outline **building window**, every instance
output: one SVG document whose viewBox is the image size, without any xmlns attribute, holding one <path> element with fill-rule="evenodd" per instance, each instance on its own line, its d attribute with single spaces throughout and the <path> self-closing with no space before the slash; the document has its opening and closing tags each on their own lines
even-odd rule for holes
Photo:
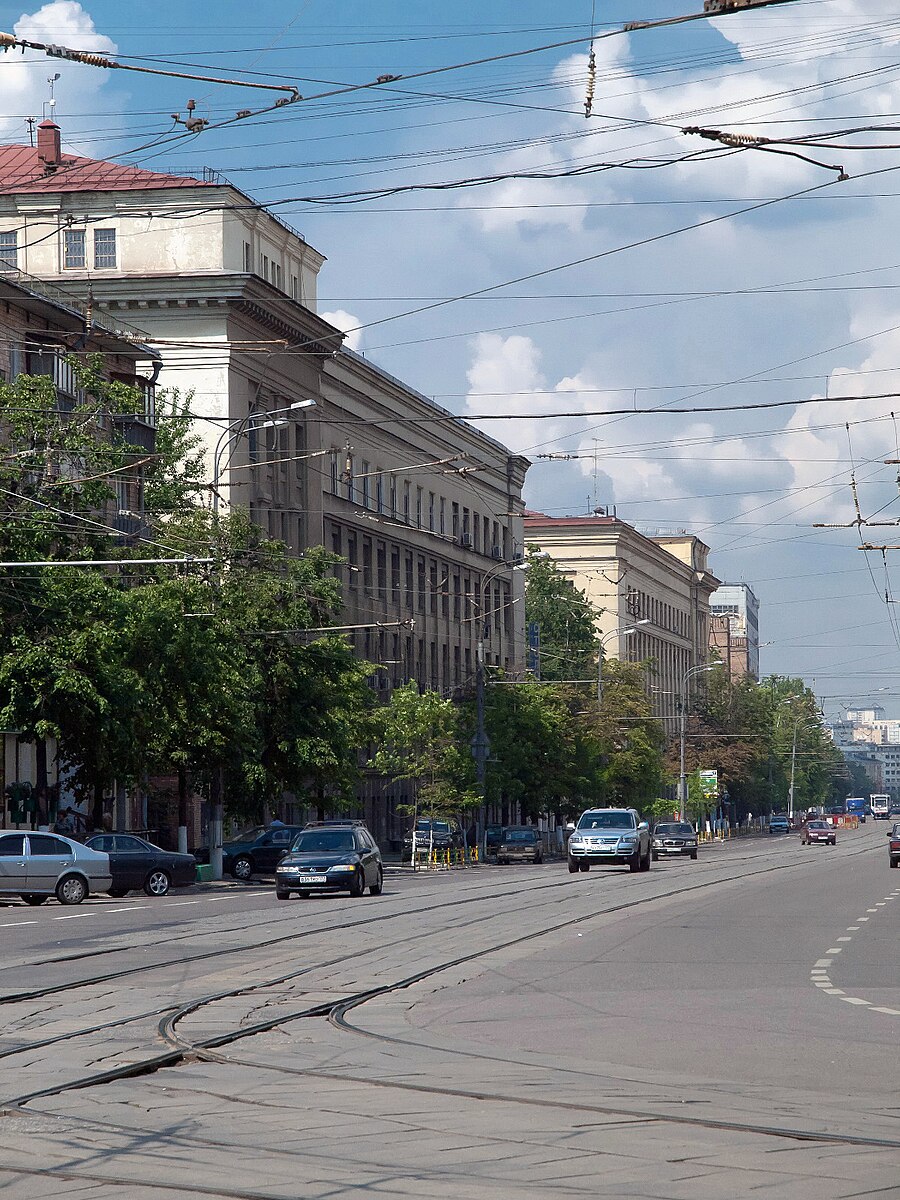
<svg viewBox="0 0 900 1200">
<path fill-rule="evenodd" d="M 376 479 L 376 507 L 379 514 L 384 515 L 385 510 L 384 503 L 384 480 L 379 467 Z"/>
<path fill-rule="evenodd" d="M 84 230 L 68 229 L 64 231 L 64 269 L 83 269 L 86 265 L 86 236 Z"/>
<path fill-rule="evenodd" d="M 411 497 L 410 483 L 406 480 L 403 485 L 403 519 L 405 523 L 409 524 L 410 520 L 410 495 Z"/>
<path fill-rule="evenodd" d="M 298 276 L 291 274 L 291 295 L 292 299 L 297 300 L 299 296 Z"/>
<path fill-rule="evenodd" d="M 421 487 L 417 487 L 416 492 L 416 526 L 421 529 L 423 525 L 423 490 Z"/>
<path fill-rule="evenodd" d="M 386 547 L 382 541 L 377 544 L 376 560 L 377 566 L 377 584 L 379 599 L 384 603 L 387 598 L 387 580 L 386 557 Z"/>
<path fill-rule="evenodd" d="M 423 615 L 426 610 L 426 566 L 425 559 L 420 555 L 417 560 L 417 611 Z"/>
<path fill-rule="evenodd" d="M 0 270 L 17 269 L 17 232 L 13 231 L 11 232 L 0 232 Z"/>
<path fill-rule="evenodd" d="M 252 246 L 250 242 L 245 241 L 243 244 L 243 265 L 245 273 L 252 273 L 252 264 L 253 260 L 252 253 Z"/>
<path fill-rule="evenodd" d="M 362 546 L 363 580 L 363 585 L 366 591 L 370 593 L 372 589 L 372 545 L 370 539 L 363 537 Z"/>
<path fill-rule="evenodd" d="M 330 456 L 331 491 L 333 495 L 338 495 L 338 482 L 339 478 L 338 465 L 338 451 L 332 448 Z"/>
<path fill-rule="evenodd" d="M 405 574 L 406 606 L 411 612 L 414 607 L 414 562 L 412 552 L 406 552 L 405 559 Z"/>
<path fill-rule="evenodd" d="M 432 491 L 429 496 L 428 527 L 430 531 L 435 532 L 435 506 L 436 496 Z"/>
<path fill-rule="evenodd" d="M 369 509 L 370 505 L 370 484 L 369 463 L 363 459 L 361 466 L 361 504 L 365 509 Z"/>
<path fill-rule="evenodd" d="M 390 516 L 396 520 L 397 515 L 397 485 L 395 476 L 391 474 L 389 483 L 390 503 Z"/>
<path fill-rule="evenodd" d="M 439 501 L 439 533 L 443 536 L 446 532 L 446 505 L 445 498 L 441 497 Z"/>
<path fill-rule="evenodd" d="M 115 269 L 117 265 L 116 233 L 115 229 L 99 228 L 94 231 L 94 269 Z"/>
<path fill-rule="evenodd" d="M 392 546 L 391 551 L 391 577 L 392 599 L 396 601 L 399 600 L 401 587 L 400 552 L 398 546 Z"/>
<path fill-rule="evenodd" d="M 347 556 L 349 567 L 349 585 L 351 589 L 357 589 L 357 584 L 358 567 L 357 564 L 357 542 L 355 533 L 348 533 L 347 542 Z"/>
</svg>

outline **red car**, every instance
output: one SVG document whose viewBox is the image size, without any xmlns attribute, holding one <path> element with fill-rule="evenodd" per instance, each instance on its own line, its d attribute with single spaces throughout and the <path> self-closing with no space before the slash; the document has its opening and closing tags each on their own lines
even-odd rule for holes
<svg viewBox="0 0 900 1200">
<path fill-rule="evenodd" d="M 895 868 L 900 864 L 900 824 L 895 824 L 888 836 L 890 840 L 889 843 L 890 867 Z"/>
<path fill-rule="evenodd" d="M 801 844 L 810 845 L 814 843 L 820 843 L 836 845 L 836 831 L 834 827 L 823 820 L 808 820 L 802 829 Z"/>
</svg>

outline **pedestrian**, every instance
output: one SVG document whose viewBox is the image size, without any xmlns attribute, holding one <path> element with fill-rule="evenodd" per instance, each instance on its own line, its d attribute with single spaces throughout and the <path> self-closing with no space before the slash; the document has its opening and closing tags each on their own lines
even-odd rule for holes
<svg viewBox="0 0 900 1200">
<path fill-rule="evenodd" d="M 284 828 L 285 824 L 276 816 L 270 823 L 270 828 L 273 829 L 280 828 Z"/>
</svg>

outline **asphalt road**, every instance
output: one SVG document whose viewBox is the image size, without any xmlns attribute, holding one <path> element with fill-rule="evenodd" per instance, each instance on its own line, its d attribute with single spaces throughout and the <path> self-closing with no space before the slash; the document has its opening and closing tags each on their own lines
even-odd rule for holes
<svg viewBox="0 0 900 1200">
<path fill-rule="evenodd" d="M 348 1197 L 641 1197 L 656 1200 L 729 1200 L 758 1194 L 789 1200 L 900 1196 L 900 1126 L 896 1084 L 900 1005 L 900 957 L 896 948 L 900 873 L 889 870 L 884 823 L 870 824 L 831 847 L 802 848 L 796 835 L 704 848 L 698 861 L 660 862 L 646 875 L 611 868 L 569 877 L 564 863 L 388 877 L 382 897 L 276 901 L 270 885 L 194 889 L 161 898 L 95 899 L 80 908 L 1 906 L 0 1189 L 15 1200 L 51 1197 L 140 1200 L 209 1197 L 290 1200 Z"/>
</svg>

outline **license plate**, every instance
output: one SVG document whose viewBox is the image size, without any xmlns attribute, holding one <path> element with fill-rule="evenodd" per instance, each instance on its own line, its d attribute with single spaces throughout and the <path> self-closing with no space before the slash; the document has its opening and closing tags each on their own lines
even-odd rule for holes
<svg viewBox="0 0 900 1200">
<path fill-rule="evenodd" d="M 295 882 L 302 884 L 324 884 L 328 882 L 326 875 L 301 875 L 296 877 Z"/>
</svg>

